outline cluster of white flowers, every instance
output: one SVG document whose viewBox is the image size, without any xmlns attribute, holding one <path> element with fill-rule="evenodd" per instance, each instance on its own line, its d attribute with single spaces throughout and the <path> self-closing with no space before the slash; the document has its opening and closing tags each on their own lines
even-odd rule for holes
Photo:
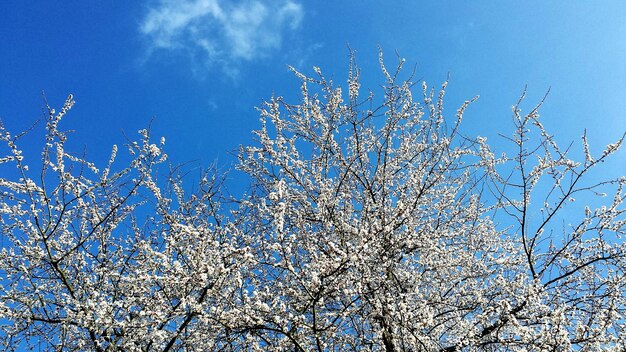
<svg viewBox="0 0 626 352">
<path fill-rule="evenodd" d="M 221 191 L 222 176 L 208 173 L 190 195 L 174 171 L 164 180 L 158 177 L 166 158 L 163 140 L 153 144 L 148 130 L 139 130 L 140 140 L 129 144 L 129 166 L 117 168 L 118 148 L 114 145 L 108 165 L 100 171 L 95 165 L 65 151 L 66 136 L 58 124 L 74 103 L 71 95 L 59 114 L 49 108 L 41 172 L 32 178 L 15 138 L 2 128 L 0 138 L 8 149 L 0 158 L 0 167 L 13 169 L 0 178 L 0 346 L 7 350 L 38 348 L 61 350 L 128 351 L 160 350 L 340 351 L 589 350 L 626 349 L 626 249 L 621 239 L 626 228 L 624 178 L 589 184 L 587 173 L 619 149 L 621 139 L 594 159 L 583 136 L 584 163 L 572 161 L 538 120 L 538 106 L 523 116 L 519 102 L 512 108 L 515 127 L 510 153 L 496 159 L 485 138 L 467 139 L 459 131 L 464 113 L 473 100 L 464 103 L 451 121 L 443 114 L 446 83 L 437 91 L 422 84 L 423 100 L 415 101 L 411 78 L 401 81 L 403 60 L 389 71 L 380 57 L 385 80 L 381 102 L 373 95 L 360 99 L 360 72 L 351 58 L 347 97 L 315 68 L 316 79 L 296 72 L 302 83 L 302 103 L 291 105 L 278 96 L 259 109 L 263 121 L 255 145 L 241 148 L 238 168 L 250 177 L 251 191 L 234 202 Z M 612 191 L 610 204 L 581 206 L 578 222 L 572 214 L 582 198 Z M 570 228 L 562 228 L 565 211 Z"/>
</svg>

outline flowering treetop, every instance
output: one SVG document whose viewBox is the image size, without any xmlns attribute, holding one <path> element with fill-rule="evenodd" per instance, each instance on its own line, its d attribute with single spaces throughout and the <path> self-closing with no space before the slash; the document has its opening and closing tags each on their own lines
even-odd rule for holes
<svg viewBox="0 0 626 352">
<path fill-rule="evenodd" d="M 207 173 L 193 193 L 186 193 L 175 169 L 163 181 L 156 177 L 164 161 L 163 142 L 151 143 L 148 131 L 140 131 L 140 141 L 127 145 L 132 159 L 126 167 L 116 167 L 117 146 L 103 170 L 65 149 L 67 136 L 58 124 L 74 103 L 71 95 L 59 113 L 48 107 L 45 141 L 38 172 L 29 170 L 18 146 L 20 137 L 0 130 L 5 147 L 0 167 L 17 171 L 17 178 L 0 177 L 0 223 L 3 248 L 0 254 L 0 343 L 7 350 L 39 346 L 45 349 L 110 351 L 119 350 L 397 351 L 532 350 L 602 350 L 626 348 L 624 311 L 625 303 L 624 178 L 598 181 L 588 174 L 620 148 L 623 138 L 593 156 L 584 135 L 582 141 L 583 161 L 574 161 L 539 122 L 538 106 L 523 115 L 520 100 L 513 108 L 514 129 L 507 154 L 496 156 L 484 138 L 462 136 L 460 128 L 464 112 L 473 100 L 465 102 L 452 118 L 444 113 L 445 82 L 439 91 L 401 78 L 403 59 L 390 71 L 380 57 L 384 81 L 381 97 L 361 94 L 360 72 L 352 58 L 345 92 L 316 69 L 312 77 L 293 70 L 301 82 L 301 101 L 294 104 L 276 96 L 259 108 L 262 123 L 254 143 L 240 148 L 238 169 L 250 176 L 251 192 L 226 204 L 219 174 Z M 593 199 L 602 192 L 613 192 L 607 205 L 578 205 L 574 198 Z M 561 225 L 566 211 L 569 225 Z"/>
</svg>

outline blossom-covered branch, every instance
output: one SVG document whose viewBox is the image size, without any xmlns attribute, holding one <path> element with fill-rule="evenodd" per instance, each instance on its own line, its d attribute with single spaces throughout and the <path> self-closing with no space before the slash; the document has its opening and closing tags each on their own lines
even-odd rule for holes
<svg viewBox="0 0 626 352">
<path fill-rule="evenodd" d="M 625 350 L 626 271 L 624 178 L 600 179 L 596 170 L 622 146 L 623 137 L 598 154 L 592 153 L 585 133 L 582 138 L 581 161 L 575 161 L 573 146 L 561 147 L 542 124 L 538 114 L 543 100 L 527 113 L 522 113 L 524 95 L 512 108 L 514 131 L 497 155 L 485 137 L 469 138 L 462 133 L 462 116 L 475 99 L 468 100 L 451 116 L 443 109 L 447 82 L 435 89 L 404 74 L 404 60 L 389 68 L 380 54 L 383 89 L 363 94 L 354 55 L 345 86 L 327 80 L 318 67 L 310 75 L 291 69 L 301 82 L 299 103 L 275 96 L 258 109 L 262 121 L 252 144 L 240 147 L 238 169 L 249 177 L 249 192 L 236 199 L 221 192 L 225 178 L 215 171 L 205 174 L 190 193 L 175 168 L 164 173 L 164 140 L 153 144 L 147 130 L 140 131 L 139 141 L 128 143 L 128 162 L 119 162 L 117 146 L 102 171 L 84 157 L 67 152 L 67 134 L 58 127 L 74 103 L 71 95 L 58 113 L 48 107 L 41 165 L 31 169 L 19 146 L 21 136 L 0 130 L 4 147 L 0 162 L 4 177 L 0 177 L 0 222 L 3 248 L 0 254 L 0 341 L 5 350 L 40 347 L 59 350 L 132 351 L 230 350 L 235 351 L 469 351 Z"/>
</svg>

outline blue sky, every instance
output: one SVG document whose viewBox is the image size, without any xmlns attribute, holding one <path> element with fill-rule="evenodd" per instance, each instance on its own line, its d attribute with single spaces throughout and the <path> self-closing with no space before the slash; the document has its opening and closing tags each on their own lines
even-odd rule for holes
<svg viewBox="0 0 626 352">
<path fill-rule="evenodd" d="M 0 117 L 12 132 L 23 130 L 41 115 L 43 90 L 52 106 L 60 107 L 68 93 L 74 93 L 77 104 L 64 123 L 64 128 L 74 130 L 75 145 L 85 146 L 90 157 L 101 163 L 108 159 L 111 143 L 124 144 L 124 135 L 135 138 L 137 130 L 152 124 L 153 137 L 166 137 L 166 150 L 175 164 L 194 160 L 200 168 L 215 162 L 227 169 L 234 160 L 231 152 L 252 140 L 251 131 L 260 125 L 255 107 L 274 94 L 290 97 L 295 103 L 300 84 L 286 68 L 287 63 L 309 73 L 315 64 L 337 82 L 346 82 L 348 44 L 355 50 L 364 75 L 363 86 L 375 89 L 383 80 L 376 63 L 379 44 L 392 64 L 396 49 L 428 83 L 438 85 L 450 74 L 447 108 L 451 115 L 464 100 L 480 94 L 481 98 L 466 112 L 465 131 L 486 136 L 497 143 L 496 132 L 512 132 L 510 108 L 528 83 L 528 109 L 551 87 L 551 92 L 543 110 L 544 125 L 563 141 L 578 140 L 585 127 L 596 152 L 617 139 L 626 128 L 626 4 L 620 1 L 430 1 L 307 1 L 294 0 L 222 1 L 218 0 L 156 1 L 31 1 L 5 0 L 0 3 Z M 24 146 L 37 154 L 40 145 Z M 619 162 L 612 167 L 622 173 Z"/>
</svg>

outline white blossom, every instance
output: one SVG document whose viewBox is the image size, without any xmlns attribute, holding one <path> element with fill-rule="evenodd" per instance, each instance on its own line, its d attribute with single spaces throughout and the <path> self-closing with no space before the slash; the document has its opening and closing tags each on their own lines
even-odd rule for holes
<svg viewBox="0 0 626 352">
<path fill-rule="evenodd" d="M 523 351 L 566 350 L 596 351 L 626 348 L 624 310 L 626 299 L 624 232 L 624 178 L 596 182 L 587 175 L 621 146 L 621 139 L 594 158 L 583 135 L 584 163 L 571 159 L 539 121 L 539 105 L 522 115 L 522 99 L 512 108 L 514 129 L 510 149 L 497 158 L 486 138 L 469 139 L 460 132 L 463 114 L 475 99 L 465 102 L 450 121 L 444 112 L 446 81 L 438 91 L 422 82 L 421 100 L 414 99 L 413 82 L 401 82 L 403 59 L 392 70 L 386 67 L 381 53 L 380 62 L 385 81 L 381 91 L 359 99 L 360 72 L 352 56 L 346 90 L 335 86 L 314 67 L 314 78 L 300 73 L 302 100 L 295 105 L 276 96 L 260 108 L 261 125 L 253 145 L 240 148 L 238 169 L 249 177 L 250 191 L 237 199 L 221 191 L 226 178 L 213 170 L 202 177 L 191 194 L 174 170 L 164 178 L 165 138 L 153 144 L 148 130 L 139 130 L 139 140 L 128 144 L 127 164 L 118 166 L 118 148 L 114 145 L 107 165 L 102 169 L 66 151 L 61 121 L 75 103 L 71 95 L 58 113 L 48 107 L 40 172 L 32 174 L 14 136 L 0 127 L 0 243 L 0 345 L 2 349 L 217 351 L 449 351 L 500 350 Z M 604 205 L 601 194 L 613 194 Z"/>
</svg>

